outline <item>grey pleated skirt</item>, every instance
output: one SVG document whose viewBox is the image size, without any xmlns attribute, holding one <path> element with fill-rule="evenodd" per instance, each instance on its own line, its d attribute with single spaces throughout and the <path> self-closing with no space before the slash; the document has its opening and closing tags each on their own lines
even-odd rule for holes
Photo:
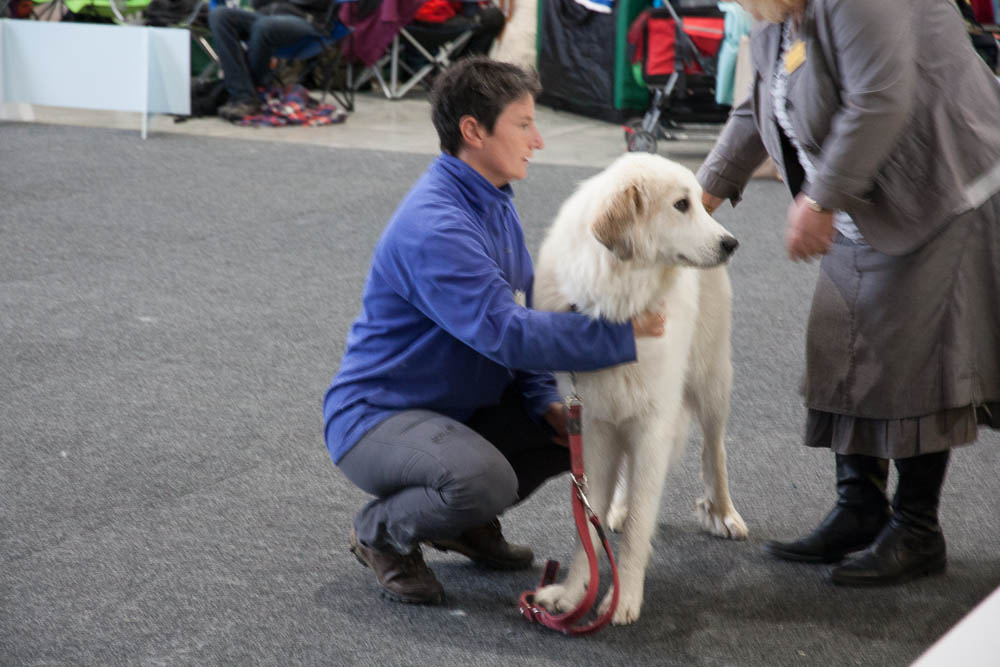
<svg viewBox="0 0 1000 667">
<path fill-rule="evenodd" d="M 889 256 L 838 234 L 830 252 L 822 259 L 808 324 L 803 392 L 808 410 L 805 444 L 828 448 L 840 454 L 860 454 L 896 459 L 949 449 L 975 441 L 979 424 L 1000 428 L 1000 198 L 998 194 L 978 209 L 957 217 L 929 242 L 906 256 Z"/>
</svg>

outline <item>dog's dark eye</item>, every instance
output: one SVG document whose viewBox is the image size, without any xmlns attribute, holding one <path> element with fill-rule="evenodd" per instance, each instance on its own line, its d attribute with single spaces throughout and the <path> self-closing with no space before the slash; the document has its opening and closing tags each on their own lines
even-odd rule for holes
<svg viewBox="0 0 1000 667">
<path fill-rule="evenodd" d="M 690 203 L 688 198 L 683 198 L 674 203 L 674 208 L 681 212 L 685 212 L 689 209 Z"/>
</svg>

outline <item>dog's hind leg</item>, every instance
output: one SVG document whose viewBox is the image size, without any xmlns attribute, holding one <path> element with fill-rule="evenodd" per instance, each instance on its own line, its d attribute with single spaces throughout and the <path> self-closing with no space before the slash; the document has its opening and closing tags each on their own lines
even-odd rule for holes
<svg viewBox="0 0 1000 667">
<path fill-rule="evenodd" d="M 714 535 L 732 539 L 745 539 L 748 534 L 747 526 L 732 502 L 729 489 L 725 445 L 725 435 L 729 412 L 729 401 L 732 379 L 732 371 L 727 358 L 722 363 L 718 363 L 701 387 L 690 388 L 686 392 L 686 402 L 698 417 L 703 435 L 703 446 L 701 458 L 702 476 L 706 494 L 695 502 L 695 514 L 704 528 Z"/>
</svg>

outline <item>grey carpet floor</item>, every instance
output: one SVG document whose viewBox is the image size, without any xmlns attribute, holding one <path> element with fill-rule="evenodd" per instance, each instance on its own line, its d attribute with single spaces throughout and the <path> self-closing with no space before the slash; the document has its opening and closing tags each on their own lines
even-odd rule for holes
<svg viewBox="0 0 1000 667">
<path fill-rule="evenodd" d="M 399 199 L 430 160 L 421 156 L 167 135 L 140 141 L 134 132 L 0 123 L 0 664 L 7 665 L 789 665 L 907 665 L 1000 583 L 1000 541 L 996 529 L 1000 440 L 993 431 L 954 455 L 941 515 L 951 553 L 946 575 L 886 591 L 832 588 L 826 568 L 775 562 L 761 552 L 762 541 L 812 529 L 832 503 L 832 457 L 799 445 L 804 413 L 796 389 L 802 369 L 804 321 L 817 266 L 789 263 L 782 252 L 782 221 L 788 197 L 777 182 L 753 183 L 742 206 L 719 216 L 743 243 L 731 265 L 735 294 L 734 357 L 736 376 L 728 444 L 732 494 L 752 533 L 748 542 L 727 542 L 699 532 L 690 510 L 699 490 L 697 433 L 668 479 L 639 623 L 572 640 L 527 624 L 515 610 L 517 594 L 534 585 L 539 572 L 485 572 L 450 554 L 428 553 L 428 559 L 447 589 L 448 603 L 439 609 L 404 606 L 379 600 L 373 581 L 345 549 L 352 514 L 366 499 L 332 465 L 321 438 L 321 397 L 338 364 L 373 245 Z M 509 538 L 531 544 L 540 558 L 568 559 L 573 539 L 566 480 L 559 479 L 504 517 Z M 515 197 L 533 252 L 561 200 L 592 170 L 535 165 Z"/>
</svg>

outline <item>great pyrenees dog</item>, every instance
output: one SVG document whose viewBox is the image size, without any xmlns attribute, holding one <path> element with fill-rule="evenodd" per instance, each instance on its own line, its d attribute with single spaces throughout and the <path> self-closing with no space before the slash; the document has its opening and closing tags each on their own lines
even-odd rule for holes
<svg viewBox="0 0 1000 667">
<path fill-rule="evenodd" d="M 724 443 L 732 381 L 730 338 L 731 320 L 731 288 L 725 263 L 738 245 L 737 240 L 708 214 L 701 203 L 702 190 L 690 170 L 661 156 L 628 152 L 597 175 L 583 182 L 562 206 L 542 246 L 537 264 L 533 303 L 540 310 L 577 312 L 622 323 L 650 309 L 667 315 L 663 337 L 637 339 L 637 362 L 575 375 L 575 390 L 583 402 L 583 449 L 588 498 L 596 513 L 622 534 L 618 558 L 621 596 L 612 622 L 623 625 L 638 620 L 643 599 L 644 579 L 668 465 L 685 445 L 691 413 L 697 417 L 703 434 L 702 473 L 706 494 L 695 502 L 695 512 L 702 526 L 716 536 L 735 539 L 746 538 L 748 530 L 729 494 Z M 570 611 L 582 600 L 589 580 L 588 562 L 580 541 L 565 581 L 538 589 L 535 600 L 551 611 Z M 570 393 L 571 377 L 559 373 L 560 391 Z M 610 602 L 610 590 L 598 610 L 603 614 Z"/>
</svg>

